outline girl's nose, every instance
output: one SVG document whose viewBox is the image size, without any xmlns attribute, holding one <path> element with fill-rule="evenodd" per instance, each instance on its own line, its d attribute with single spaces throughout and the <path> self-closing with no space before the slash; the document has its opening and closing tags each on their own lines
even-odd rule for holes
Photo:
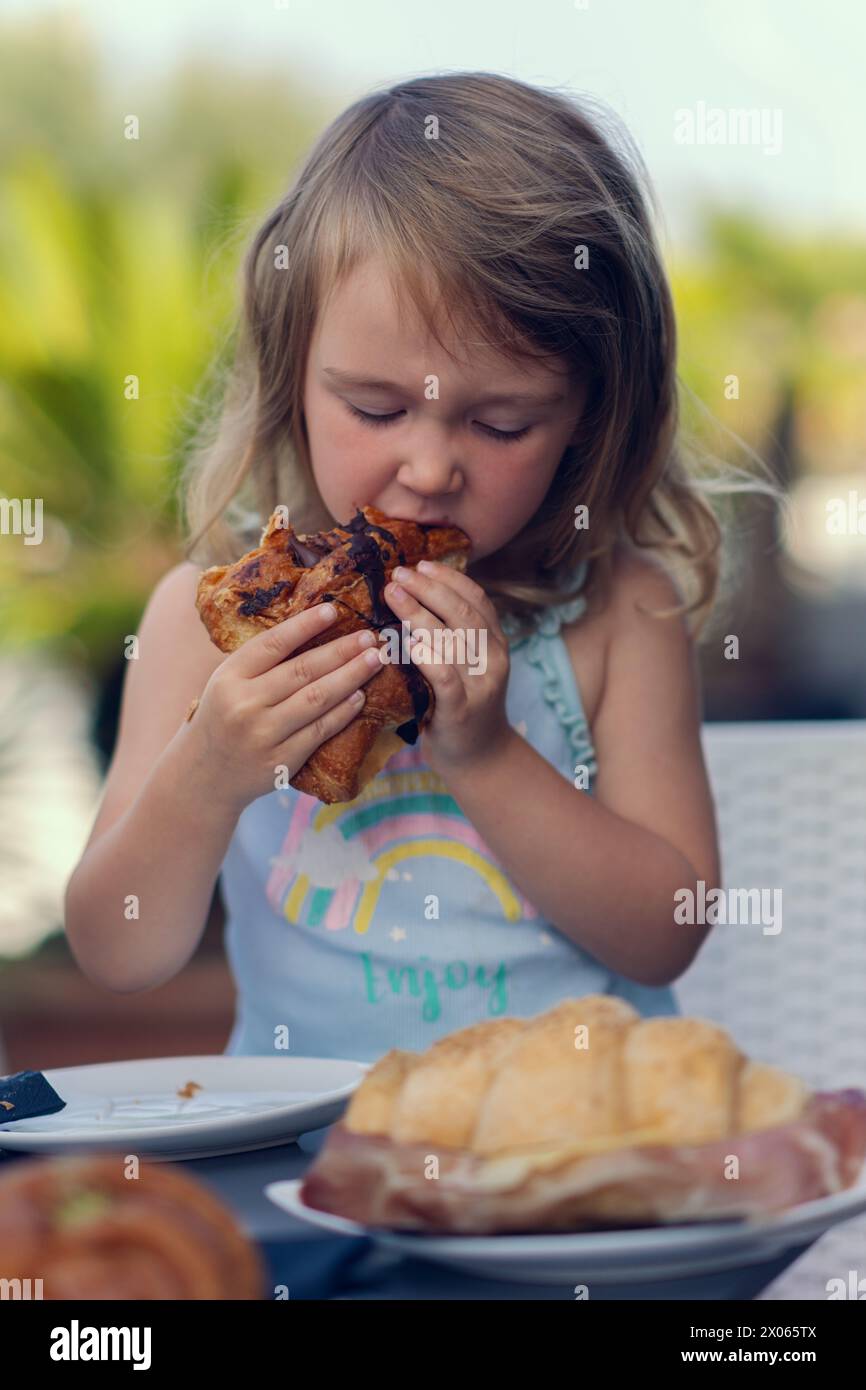
<svg viewBox="0 0 866 1390">
<path fill-rule="evenodd" d="M 444 496 L 459 490 L 462 480 L 462 472 L 460 466 L 443 452 L 441 448 L 437 451 L 423 454 L 414 451 L 411 460 L 401 465 L 397 475 L 398 479 L 407 489 L 424 496 Z"/>
</svg>

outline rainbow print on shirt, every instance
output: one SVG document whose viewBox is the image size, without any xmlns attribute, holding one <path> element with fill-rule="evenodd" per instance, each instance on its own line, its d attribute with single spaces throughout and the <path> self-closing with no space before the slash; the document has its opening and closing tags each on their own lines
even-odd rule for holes
<svg viewBox="0 0 866 1390">
<path fill-rule="evenodd" d="M 421 759 L 420 742 L 397 753 L 352 802 L 328 806 L 307 795 L 296 793 L 289 827 L 279 855 L 274 858 L 267 886 L 268 900 L 288 921 L 338 932 L 352 925 L 357 934 L 368 932 L 385 882 L 400 877 L 401 867 L 416 857 L 436 857 L 457 862 L 472 869 L 497 898 L 505 921 L 532 920 L 540 915 L 531 902 L 517 890 L 494 855 L 451 796 L 441 778 Z"/>
</svg>

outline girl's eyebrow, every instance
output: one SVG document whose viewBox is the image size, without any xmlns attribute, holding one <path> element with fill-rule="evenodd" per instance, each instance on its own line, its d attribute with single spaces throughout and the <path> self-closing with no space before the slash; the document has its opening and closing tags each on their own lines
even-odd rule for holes
<svg viewBox="0 0 866 1390">
<path fill-rule="evenodd" d="M 518 393 L 494 393 L 478 398 L 478 404 L 511 403 L 540 406 L 557 404 L 566 398 L 563 392 L 546 393 Z M 334 379 L 340 385 L 360 388 L 396 391 L 407 395 L 407 389 L 399 384 L 382 379 L 364 377 L 336 368 L 324 367 L 323 372 Z"/>
</svg>

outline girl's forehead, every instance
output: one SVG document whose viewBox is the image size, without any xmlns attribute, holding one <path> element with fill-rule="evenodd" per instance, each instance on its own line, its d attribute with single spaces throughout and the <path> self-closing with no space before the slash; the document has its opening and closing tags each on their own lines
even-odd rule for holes
<svg viewBox="0 0 866 1390">
<path fill-rule="evenodd" d="M 355 314 L 376 328 L 392 331 L 408 328 L 416 339 L 420 330 L 429 331 L 429 326 L 423 321 L 419 306 L 414 301 L 408 282 L 396 275 L 381 256 L 372 256 L 345 271 L 322 298 L 320 320 L 329 327 L 335 322 L 348 323 Z M 447 324 L 448 313 L 441 312 L 434 318 L 439 331 Z M 446 304 L 444 291 L 431 287 L 431 302 L 439 295 Z M 452 315 L 458 317 L 458 305 L 449 306 Z"/>
<path fill-rule="evenodd" d="M 537 386 L 567 380 L 570 365 L 563 359 L 530 355 L 516 359 L 483 335 L 480 327 L 461 314 L 459 304 L 449 304 L 442 293 L 442 308 L 434 314 L 432 327 L 413 299 L 408 286 L 394 279 L 383 259 L 371 259 L 348 270 L 324 299 L 313 334 L 313 355 L 321 366 L 344 372 L 364 368 L 364 375 L 373 378 L 386 363 L 398 363 L 404 373 L 416 364 L 429 367 L 432 362 L 445 363 L 467 375 L 485 378 L 507 375 L 516 390 L 520 381 Z"/>
</svg>

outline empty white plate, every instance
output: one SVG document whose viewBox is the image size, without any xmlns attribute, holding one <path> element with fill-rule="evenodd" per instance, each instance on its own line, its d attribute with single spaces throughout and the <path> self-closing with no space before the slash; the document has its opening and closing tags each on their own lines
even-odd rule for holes
<svg viewBox="0 0 866 1390">
<path fill-rule="evenodd" d="M 270 1200 L 300 1221 L 333 1234 L 370 1237 L 383 1246 L 419 1258 L 492 1279 L 546 1284 L 598 1282 L 604 1284 L 643 1283 L 701 1275 L 762 1263 L 811 1242 L 834 1225 L 866 1211 L 866 1165 L 855 1187 L 793 1208 L 782 1213 L 752 1221 L 737 1220 L 622 1230 L 520 1235 L 468 1236 L 399 1232 L 367 1227 L 305 1205 L 300 1197 L 301 1179 L 273 1182 L 263 1189 Z"/>
<path fill-rule="evenodd" d="M 0 1150 L 52 1153 L 128 1149 L 155 1159 L 207 1157 L 286 1143 L 336 1120 L 370 1065 L 351 1060 L 213 1055 L 135 1060 L 47 1070 L 42 1073 L 67 1105 L 56 1114 L 0 1124 Z"/>
</svg>

